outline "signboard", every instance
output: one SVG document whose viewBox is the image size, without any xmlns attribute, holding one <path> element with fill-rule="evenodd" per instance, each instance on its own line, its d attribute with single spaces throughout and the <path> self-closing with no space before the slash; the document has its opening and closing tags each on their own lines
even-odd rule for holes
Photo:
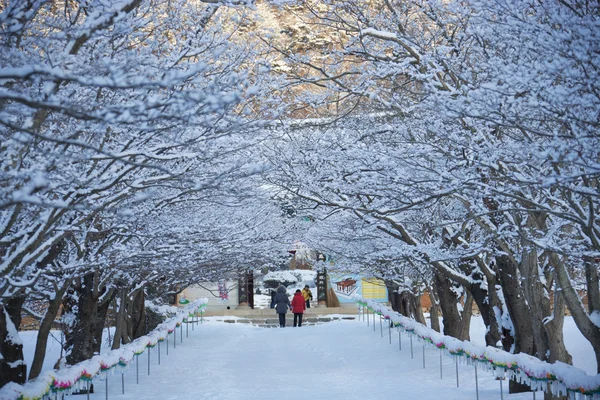
<svg viewBox="0 0 600 400">
<path fill-rule="evenodd" d="M 340 303 L 355 303 L 354 296 L 355 295 L 381 302 L 387 302 L 388 298 L 387 289 L 383 280 L 372 278 L 366 278 L 360 275 L 354 274 L 345 274 L 338 272 L 333 273 L 329 273 L 328 288 L 334 291 Z"/>
</svg>

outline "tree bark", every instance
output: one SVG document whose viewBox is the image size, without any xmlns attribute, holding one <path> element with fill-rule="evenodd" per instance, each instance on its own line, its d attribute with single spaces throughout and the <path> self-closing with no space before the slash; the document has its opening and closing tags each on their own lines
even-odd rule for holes
<svg viewBox="0 0 600 400">
<path fill-rule="evenodd" d="M 49 301 L 47 310 L 40 324 L 40 327 L 38 333 L 34 355 L 29 375 L 29 380 L 35 379 L 41 372 L 46 353 L 48 338 L 57 316 L 62 302 L 64 294 L 70 285 L 70 281 L 66 282 L 63 282 L 63 287 L 55 289 L 55 295 L 53 299 Z"/>
<path fill-rule="evenodd" d="M 565 265 L 556 253 L 550 253 L 550 260 L 554 268 L 558 285 L 562 288 L 561 293 L 566 304 L 577 326 L 583 335 L 591 344 L 596 357 L 597 367 L 597 372 L 600 373 L 600 328 L 593 324 L 588 315 L 577 293 L 572 284 Z"/>
<path fill-rule="evenodd" d="M 81 278 L 81 285 L 78 290 L 77 314 L 75 324 L 69 333 L 66 343 L 67 348 L 72 347 L 70 352 L 67 355 L 67 363 L 73 365 L 79 362 L 89 359 L 94 355 L 94 351 L 97 347 L 96 338 L 96 328 L 98 308 L 98 298 L 96 293 L 94 273 L 89 273 Z"/>
<path fill-rule="evenodd" d="M 104 329 L 109 308 L 112 301 L 115 295 L 112 289 L 104 295 L 105 297 L 98 305 L 97 311 L 97 315 L 95 325 L 95 331 L 94 335 L 95 339 L 94 344 L 94 353 L 100 353 L 101 349 L 102 341 L 102 336 Z"/>
<path fill-rule="evenodd" d="M 131 312 L 132 338 L 133 340 L 144 335 L 148 333 L 146 327 L 145 302 L 145 296 L 144 289 L 140 287 L 133 295 L 133 300 L 131 303 Z"/>
<path fill-rule="evenodd" d="M 21 312 L 25 297 L 14 297 L 0 304 L 0 353 L 2 356 L 0 359 L 0 388 L 9 382 L 13 382 L 21 384 L 25 383 L 27 370 L 23 355 L 23 346 L 18 335 L 18 328 L 21 322 Z"/>
<path fill-rule="evenodd" d="M 441 328 L 439 319 L 440 309 L 439 302 L 434 292 L 433 288 L 429 288 L 427 291 L 431 303 L 430 314 L 430 320 L 431 328 L 437 332 L 441 332 Z"/>
<path fill-rule="evenodd" d="M 453 283 L 440 272 L 434 270 L 434 286 L 439 298 L 439 302 L 442 313 L 443 324 L 444 326 L 443 331 L 444 335 L 451 336 L 461 340 L 470 340 L 470 336 L 469 332 L 470 326 L 470 320 L 472 313 L 472 306 L 473 298 L 468 292 L 466 297 L 462 312 L 458 309 L 461 307 L 460 302 L 453 289 Z"/>
<path fill-rule="evenodd" d="M 119 298 L 119 305 L 118 310 L 116 314 L 115 329 L 115 334 L 113 338 L 112 349 L 117 349 L 121 346 L 123 331 L 124 333 L 125 318 L 124 316 L 127 293 L 127 289 L 120 289 L 118 294 Z"/>
<path fill-rule="evenodd" d="M 513 325 L 514 332 L 512 333 L 506 329 L 502 330 L 506 337 L 502 340 L 504 350 L 515 354 L 521 352 L 531 355 L 535 354 L 532 326 L 529 320 L 531 318 L 529 312 L 519 281 L 519 273 L 518 268 L 514 261 L 507 255 L 500 255 L 496 257 L 496 263 L 498 271 L 498 278 L 501 285 L 507 309 Z M 529 386 L 521 384 L 511 380 L 509 383 L 509 393 L 520 393 L 530 391 Z"/>
</svg>

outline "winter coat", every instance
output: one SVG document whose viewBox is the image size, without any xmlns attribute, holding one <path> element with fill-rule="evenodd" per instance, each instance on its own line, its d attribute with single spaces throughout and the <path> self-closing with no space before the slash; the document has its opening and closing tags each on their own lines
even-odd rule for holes
<svg viewBox="0 0 600 400">
<path fill-rule="evenodd" d="M 310 289 L 305 288 L 302 290 L 302 294 L 305 300 L 306 301 L 311 300 L 313 299 L 312 292 L 311 293 Z"/>
<path fill-rule="evenodd" d="M 275 308 L 277 313 L 286 313 L 291 306 L 291 304 L 286 292 L 286 288 L 282 285 L 278 287 L 274 302 L 275 304 Z"/>
<path fill-rule="evenodd" d="M 303 313 L 306 308 L 306 302 L 302 293 L 295 293 L 291 303 L 293 313 Z"/>
</svg>

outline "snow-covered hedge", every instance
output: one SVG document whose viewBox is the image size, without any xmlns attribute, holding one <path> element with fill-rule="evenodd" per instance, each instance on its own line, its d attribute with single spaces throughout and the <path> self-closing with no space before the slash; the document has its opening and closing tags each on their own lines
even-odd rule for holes
<svg viewBox="0 0 600 400">
<path fill-rule="evenodd" d="M 0 389 L 0 399 L 7 400 L 27 400 L 40 399 L 52 393 L 70 393 L 74 391 L 87 388 L 88 383 L 97 377 L 104 377 L 109 373 L 117 369 L 126 369 L 135 357 L 143 353 L 148 348 L 153 348 L 160 342 L 165 341 L 168 335 L 173 334 L 178 327 L 196 312 L 203 312 L 208 300 L 204 298 L 196 301 L 179 310 L 176 315 L 161 324 L 147 335 L 141 337 L 128 344 L 104 354 L 94 356 L 90 359 L 63 369 L 48 371 L 37 378 L 22 385 L 12 382 Z"/>
<path fill-rule="evenodd" d="M 464 341 L 438 333 L 430 328 L 391 310 L 382 304 L 358 296 L 354 297 L 358 304 L 385 318 L 390 320 L 394 327 L 401 328 L 407 332 L 416 336 L 425 342 L 446 352 L 450 356 L 459 357 L 469 364 L 477 363 L 491 371 L 498 377 L 511 379 L 529 386 L 535 390 L 550 391 L 555 395 L 566 395 L 574 399 L 576 394 L 582 395 L 595 399 L 600 399 L 600 375 L 591 376 L 576 367 L 560 362 L 548 363 L 523 353 L 514 354 L 489 346 L 479 346 L 468 341 Z"/>
</svg>

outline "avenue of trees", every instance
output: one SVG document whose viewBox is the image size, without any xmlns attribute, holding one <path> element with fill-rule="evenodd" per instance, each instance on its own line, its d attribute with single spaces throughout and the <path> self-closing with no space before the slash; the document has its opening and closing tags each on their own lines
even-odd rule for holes
<svg viewBox="0 0 600 400">
<path fill-rule="evenodd" d="M 600 219 L 600 7 L 594 1 L 404 1 L 386 0 L 220 2 L 216 0 L 89 2 L 27 0 L 0 3 L 0 385 L 35 378 L 40 372 L 50 329 L 64 329 L 66 363 L 76 363 L 97 353 L 109 310 L 115 312 L 115 348 L 149 330 L 146 301 L 162 302 L 194 282 L 219 279 L 281 260 L 292 241 L 301 240 L 335 260 L 335 267 L 381 278 L 387 283 L 394 308 L 425 322 L 419 302 L 425 292 L 432 298 L 432 314 L 442 317 L 445 334 L 468 340 L 469 324 L 475 305 L 487 326 L 486 343 L 513 352 L 525 352 L 546 361 L 572 362 L 563 342 L 563 320 L 567 311 L 594 350 L 600 371 Z M 16 330 L 24 313 L 40 319 L 40 333 L 29 377 Z M 48 305 L 40 315 L 32 305 L 41 301 Z"/>
</svg>

